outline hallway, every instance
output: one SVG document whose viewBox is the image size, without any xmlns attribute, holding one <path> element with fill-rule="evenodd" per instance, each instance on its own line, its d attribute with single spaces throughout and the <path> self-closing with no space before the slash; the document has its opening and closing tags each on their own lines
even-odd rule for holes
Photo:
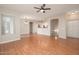
<svg viewBox="0 0 79 59">
<path fill-rule="evenodd" d="M 15 55 L 13 54 L 20 55 L 57 55 L 68 54 L 72 54 L 70 55 L 75 54 L 79 54 L 79 39 L 74 39 L 76 40 L 72 39 L 68 38 L 70 39 L 57 39 L 56 41 L 54 37 L 51 37 L 47 36 L 32 34 L 34 35 L 30 35 L 30 37 L 26 37 L 20 38 L 22 39 L 14 42 L 4 44 L 0 44 L 0 54 L 3 55 L 1 54 L 6 55 L 6 54 L 11 55 Z"/>
</svg>

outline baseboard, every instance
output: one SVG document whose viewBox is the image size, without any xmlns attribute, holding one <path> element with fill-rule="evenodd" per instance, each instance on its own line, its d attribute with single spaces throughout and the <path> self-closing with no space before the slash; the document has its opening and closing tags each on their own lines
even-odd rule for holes
<svg viewBox="0 0 79 59">
<path fill-rule="evenodd" d="M 47 36 L 51 36 L 50 35 L 40 34 L 35 34 L 38 35 Z"/>
<path fill-rule="evenodd" d="M 60 38 L 60 37 L 57 39 L 62 39 L 66 40 L 66 38 Z"/>
<path fill-rule="evenodd" d="M 12 40 L 0 42 L 0 44 L 3 44 L 15 41 L 20 40 L 20 38 L 16 38 L 15 40 Z"/>
<path fill-rule="evenodd" d="M 75 39 L 79 39 L 79 38 L 75 37 L 68 37 L 66 38 Z"/>
<path fill-rule="evenodd" d="M 21 34 L 20 36 L 21 38 L 24 37 L 30 37 L 30 34 Z"/>
</svg>

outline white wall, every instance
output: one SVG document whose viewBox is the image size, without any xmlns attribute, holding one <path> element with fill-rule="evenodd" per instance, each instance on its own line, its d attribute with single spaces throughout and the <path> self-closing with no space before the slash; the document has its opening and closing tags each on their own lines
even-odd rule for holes
<svg viewBox="0 0 79 59">
<path fill-rule="evenodd" d="M 63 16 L 62 15 L 59 19 L 59 20 L 58 28 L 59 30 L 58 34 L 60 38 L 66 39 L 66 18 L 65 20 Z M 38 28 L 38 25 L 37 27 L 38 24 L 36 25 L 35 23 L 36 26 L 34 26 L 34 30 L 32 30 L 36 32 L 37 30 L 37 34 L 46 35 L 50 36 L 51 35 L 51 31 L 50 30 L 51 25 L 50 22 L 51 24 L 50 20 L 46 22 L 44 22 L 48 24 L 48 28 Z M 43 25 L 45 23 L 38 23 L 40 24 Z"/>
<path fill-rule="evenodd" d="M 20 34 L 29 34 L 30 30 L 29 31 L 30 27 L 28 26 L 30 26 L 28 21 L 25 25 L 24 21 L 26 20 L 21 19 L 20 24 L 21 24 L 20 27 Z"/>
<path fill-rule="evenodd" d="M 47 35 L 50 36 L 50 21 L 46 21 L 45 23 L 41 23 L 41 25 L 45 25 L 45 24 L 49 26 L 46 28 L 37 28 L 37 34 Z"/>
<path fill-rule="evenodd" d="M 21 14 L 8 10 L 0 10 L 0 19 L 1 21 L 1 16 L 2 14 L 7 15 L 13 16 L 14 18 L 14 24 L 15 22 L 14 27 L 14 34 L 10 35 L 1 35 L 1 22 L 0 25 L 0 43 L 4 43 L 13 41 L 21 39 L 20 38 L 20 34 L 29 34 L 29 22 L 28 24 L 24 24 L 24 20 L 20 19 Z"/>
<path fill-rule="evenodd" d="M 59 31 L 58 35 L 59 33 L 59 38 L 67 39 L 66 38 L 66 18 L 65 20 L 64 16 L 60 16 L 59 21 Z"/>
<path fill-rule="evenodd" d="M 38 25 L 36 22 L 33 22 L 33 33 L 36 34 L 37 33 Z"/>
<path fill-rule="evenodd" d="M 77 20 L 73 21 L 75 20 L 71 21 L 73 20 L 67 22 L 67 36 L 70 37 L 79 38 L 79 20 Z"/>
<path fill-rule="evenodd" d="M 0 19 L 1 21 L 1 16 L 2 14 L 7 15 L 13 16 L 14 18 L 14 24 L 15 22 L 14 27 L 14 34 L 10 35 L 11 34 L 7 35 L 4 35 L 0 34 L 1 37 L 0 42 L 0 43 L 4 43 L 12 41 L 19 40 L 20 38 L 20 22 L 19 15 L 12 12 L 13 13 L 10 12 L 0 11 Z M 1 34 L 1 30 L 0 31 Z M 1 22 L 0 24 L 1 25 Z M 1 27 L 0 28 L 1 29 Z"/>
</svg>

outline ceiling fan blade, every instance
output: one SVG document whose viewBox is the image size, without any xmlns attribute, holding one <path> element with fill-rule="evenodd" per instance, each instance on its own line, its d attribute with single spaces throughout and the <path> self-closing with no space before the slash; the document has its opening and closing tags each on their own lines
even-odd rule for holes
<svg viewBox="0 0 79 59">
<path fill-rule="evenodd" d="M 51 8 L 46 8 L 43 10 L 51 10 Z"/>
<path fill-rule="evenodd" d="M 33 8 L 38 9 L 39 9 L 41 8 L 35 7 Z"/>
<path fill-rule="evenodd" d="M 36 12 L 40 12 L 40 8 L 39 10 Z"/>
</svg>

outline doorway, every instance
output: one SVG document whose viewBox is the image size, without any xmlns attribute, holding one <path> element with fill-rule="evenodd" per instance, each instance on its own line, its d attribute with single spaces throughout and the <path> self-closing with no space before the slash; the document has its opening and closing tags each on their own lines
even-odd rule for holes
<svg viewBox="0 0 79 59">
<path fill-rule="evenodd" d="M 33 22 L 28 23 L 30 24 L 30 34 L 33 34 Z"/>
<path fill-rule="evenodd" d="M 50 27 L 51 31 L 51 33 L 50 31 L 51 36 L 55 37 L 56 35 L 58 38 L 58 26 L 59 20 L 57 19 L 52 19 L 50 23 L 51 29 Z"/>
</svg>

